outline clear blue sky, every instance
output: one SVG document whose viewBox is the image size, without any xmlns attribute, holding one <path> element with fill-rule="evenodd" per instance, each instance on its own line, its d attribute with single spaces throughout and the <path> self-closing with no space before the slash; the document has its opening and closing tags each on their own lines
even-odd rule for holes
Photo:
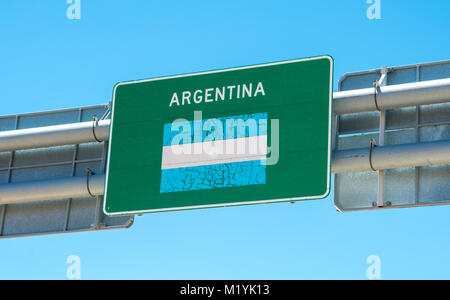
<svg viewBox="0 0 450 300">
<path fill-rule="evenodd" d="M 391 66 L 450 59 L 449 19 L 450 1 L 399 0 L 381 0 L 381 20 L 368 20 L 366 0 L 322 1 L 160 1 L 138 0 L 129 1 L 81 0 L 81 20 L 69 20 L 66 16 L 67 0 L 27 1 L 2 0 L 0 6 L 0 115 L 48 110 L 106 103 L 111 97 L 114 84 L 121 81 L 200 71 L 327 54 L 333 55 L 335 63 L 335 83 L 346 72 L 377 68 L 384 64 Z M 334 210 L 332 195 L 325 200 L 284 204 L 276 204 L 145 215 L 137 218 L 131 229 L 4 240 L 0 240 L 0 279 L 66 279 L 67 256 L 74 254 L 81 258 L 81 279 L 135 278 L 152 279 L 366 279 L 367 256 L 374 254 L 381 258 L 383 279 L 417 279 L 450 278 L 450 206 L 391 210 L 340 214 Z"/>
</svg>

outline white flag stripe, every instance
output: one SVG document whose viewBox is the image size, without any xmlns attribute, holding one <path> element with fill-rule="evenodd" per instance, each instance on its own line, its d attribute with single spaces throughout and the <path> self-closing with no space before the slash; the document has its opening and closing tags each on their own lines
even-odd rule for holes
<svg viewBox="0 0 450 300">
<path fill-rule="evenodd" d="M 241 162 L 266 159 L 267 151 L 267 135 L 212 141 L 196 143 L 185 144 L 166 146 L 163 147 L 162 170 L 167 169 L 201 166 L 228 163 Z"/>
</svg>

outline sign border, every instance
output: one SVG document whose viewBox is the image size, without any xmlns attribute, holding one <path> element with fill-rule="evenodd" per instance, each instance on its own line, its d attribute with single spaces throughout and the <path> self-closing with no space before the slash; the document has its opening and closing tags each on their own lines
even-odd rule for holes
<svg viewBox="0 0 450 300">
<path fill-rule="evenodd" d="M 108 148 L 106 170 L 106 176 L 104 188 L 103 213 L 108 216 L 130 215 L 146 213 L 152 213 L 174 211 L 179 211 L 222 207 L 239 206 L 258 204 L 278 203 L 285 202 L 307 200 L 313 200 L 326 198 L 330 194 L 331 184 L 331 154 L 332 132 L 332 117 L 333 83 L 334 61 L 331 55 L 324 55 L 312 57 L 289 60 L 260 64 L 238 67 L 191 73 L 159 77 L 154 78 L 130 81 L 120 82 L 115 85 L 113 91 L 113 96 L 111 108 L 111 117 L 109 133 Z M 177 207 L 157 209 L 141 210 L 118 212 L 107 212 L 106 208 L 107 198 L 108 179 L 110 163 L 110 153 L 111 149 L 114 113 L 116 90 L 118 86 L 146 82 L 170 79 L 218 73 L 240 70 L 278 65 L 316 60 L 327 59 L 330 61 L 330 81 L 328 130 L 328 150 L 327 173 L 327 187 L 326 191 L 323 195 L 300 197 L 277 199 L 242 202 L 215 204 L 191 206 Z"/>
</svg>

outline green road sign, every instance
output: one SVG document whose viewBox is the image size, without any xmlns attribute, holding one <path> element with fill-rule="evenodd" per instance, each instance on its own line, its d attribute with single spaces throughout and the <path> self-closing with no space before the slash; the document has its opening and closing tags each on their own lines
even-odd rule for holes
<svg viewBox="0 0 450 300">
<path fill-rule="evenodd" d="M 331 129 L 333 64 L 331 56 L 318 57 L 174 76 L 119 83 L 114 88 L 104 203 L 104 211 L 107 215 L 130 214 L 289 201 L 325 198 L 330 190 Z"/>
</svg>

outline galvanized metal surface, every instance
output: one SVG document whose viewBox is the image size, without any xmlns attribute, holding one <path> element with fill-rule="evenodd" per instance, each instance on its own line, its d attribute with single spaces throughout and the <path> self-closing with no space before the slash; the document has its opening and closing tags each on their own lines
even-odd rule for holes
<svg viewBox="0 0 450 300">
<path fill-rule="evenodd" d="M 412 167 L 384 170 L 384 184 L 383 188 L 385 208 L 408 207 L 444 204 L 450 204 L 450 163 L 430 166 Z M 384 134 L 384 146 L 443 141 L 450 140 L 450 102 L 434 104 L 419 105 L 386 110 L 386 120 Z M 378 209 L 378 172 L 366 171 L 339 174 L 335 174 L 335 207 L 341 211 L 348 211 Z M 370 139 L 380 140 L 380 112 L 376 111 L 335 115 L 335 127 L 333 148 L 337 150 L 360 151 L 365 147 L 365 153 L 369 152 Z M 387 86 L 415 82 L 450 78 L 450 61 L 389 68 L 386 79 Z M 339 85 L 341 92 L 356 89 L 373 88 L 373 82 L 380 79 L 382 69 L 345 74 L 341 79 Z"/>
<path fill-rule="evenodd" d="M 15 186 L 27 186 L 42 183 L 41 190 L 45 190 L 45 183 L 58 182 L 63 186 L 70 181 L 71 187 L 60 191 L 76 189 L 68 193 L 77 198 L 55 199 L 49 196 L 45 201 L 34 202 L 33 197 L 26 197 L 32 202 L 0 205 L 0 238 L 9 237 L 120 228 L 127 228 L 133 224 L 134 216 L 109 217 L 102 214 L 102 196 L 88 197 L 84 185 L 87 167 L 99 175 L 92 177 L 91 193 L 101 196 L 107 145 L 94 139 L 107 140 L 109 121 L 93 122 L 94 115 L 108 117 L 108 105 L 100 105 L 70 109 L 0 117 L 0 135 L 3 139 L 0 151 L 15 150 L 8 152 L 0 152 L 0 186 L 5 191 Z M 333 146 L 335 158 L 346 159 L 350 156 L 357 159 L 351 160 L 358 166 L 352 169 L 348 160 L 341 171 L 352 173 L 336 174 L 335 179 L 335 206 L 341 211 L 376 209 L 379 204 L 399 207 L 450 204 L 450 164 L 430 165 L 437 160 L 446 158 L 446 154 L 425 144 L 443 144 L 446 152 L 450 138 L 450 103 L 433 98 L 431 104 L 397 108 L 384 111 L 385 119 L 380 123 L 380 112 L 374 111 L 351 113 L 347 110 L 341 114 L 335 114 Z M 386 76 L 381 79 L 382 69 L 348 74 L 340 80 L 340 90 L 361 89 L 370 89 L 374 80 L 381 80 L 387 86 L 427 80 L 436 80 L 450 77 L 450 61 L 393 68 L 388 68 Z M 402 157 L 401 144 L 412 144 L 413 152 L 424 153 L 440 153 L 420 163 L 421 167 L 408 167 L 408 158 Z M 373 150 L 373 166 L 383 168 L 403 166 L 403 168 L 386 170 L 378 173 L 368 169 L 367 154 L 371 137 L 381 141 L 386 147 Z M 47 137 L 39 140 L 40 135 L 31 128 L 47 127 Z M 65 136 L 66 130 L 73 130 L 74 136 Z M 32 144 L 23 143 L 24 136 L 27 141 L 32 140 Z M 341 167 L 335 163 L 335 173 Z M 392 156 L 386 161 L 387 153 Z M 381 172 L 384 176 L 380 184 Z M 399 159 L 392 159 L 396 154 Z M 380 187 L 382 194 L 380 203 Z"/>
<path fill-rule="evenodd" d="M 102 197 L 94 197 L 88 196 L 27 203 L 0 205 L 0 238 L 22 236 L 98 230 L 103 229 L 126 228 L 132 225 L 134 216 L 114 217 L 104 216 L 101 210 L 102 204 Z M 79 144 L 4 152 L 0 152 L 0 186 L 4 185 L 45 180 L 57 180 L 62 178 L 79 177 L 85 178 L 87 167 L 98 174 L 103 174 L 106 157 L 106 144 L 97 142 Z M 107 115 L 108 105 L 103 105 L 94 106 L 45 112 L 0 117 L 0 132 L 41 127 L 92 121 L 95 115 L 99 118 Z"/>
<path fill-rule="evenodd" d="M 110 119 L 98 120 L 91 119 L 80 122 L 60 125 L 42 126 L 24 129 L 0 131 L 0 152 L 27 149 L 101 141 L 108 141 L 109 135 Z M 379 86 L 377 105 L 382 108 L 399 108 L 419 103 L 436 104 L 450 101 L 450 79 L 446 79 L 389 86 L 385 86 L 388 77 L 386 72 L 383 78 L 383 86 Z M 368 112 L 376 110 L 374 99 L 374 88 L 337 92 L 333 93 L 333 110 L 335 114 L 341 115 L 340 120 L 349 120 L 340 126 L 342 133 L 352 133 L 358 131 L 360 127 L 365 130 L 369 126 L 376 126 L 377 113 L 354 114 L 360 112 Z M 398 121 L 394 125 L 399 123 L 403 125 L 401 118 L 406 118 L 408 109 L 400 109 L 396 111 L 392 110 L 390 118 Z M 352 121 L 355 116 L 362 116 L 363 120 L 357 120 L 358 128 L 354 131 L 350 128 L 345 128 L 345 125 L 356 124 Z M 438 112 L 432 112 L 434 116 L 435 113 L 446 114 L 445 110 Z M 419 124 L 420 127 L 427 124 Z"/>
<path fill-rule="evenodd" d="M 55 200 L 67 198 L 74 198 L 102 196 L 104 192 L 105 174 L 99 175 L 89 175 L 89 179 L 85 176 L 76 176 L 57 179 L 30 181 L 0 185 L 0 204 L 10 204 L 25 203 L 43 201 Z"/>
<path fill-rule="evenodd" d="M 419 82 L 401 84 L 397 84 L 389 86 L 377 86 L 377 102 L 374 101 L 374 95 L 375 91 L 374 87 L 338 92 L 334 93 L 333 98 L 333 109 L 335 113 L 340 115 L 350 113 L 373 111 L 380 109 L 382 110 L 417 105 L 421 105 L 443 103 L 450 101 L 450 78 L 446 79 L 442 79 Z M 386 79 L 382 82 L 386 84 Z"/>
<path fill-rule="evenodd" d="M 419 166 L 428 166 L 435 165 L 450 164 L 450 140 L 426 142 L 408 144 L 392 145 L 373 148 L 371 157 L 370 155 L 370 148 L 363 148 L 335 151 L 334 150 L 332 164 L 332 171 L 334 174 L 355 172 L 370 171 L 372 167 L 376 170 L 381 170 Z"/>
<path fill-rule="evenodd" d="M 109 130 L 109 120 L 92 120 L 89 122 L 81 122 L 61 125 L 57 125 L 15 130 L 0 132 L 0 152 L 9 151 L 29 149 L 58 146 L 63 145 L 68 145 L 108 140 Z"/>
</svg>

